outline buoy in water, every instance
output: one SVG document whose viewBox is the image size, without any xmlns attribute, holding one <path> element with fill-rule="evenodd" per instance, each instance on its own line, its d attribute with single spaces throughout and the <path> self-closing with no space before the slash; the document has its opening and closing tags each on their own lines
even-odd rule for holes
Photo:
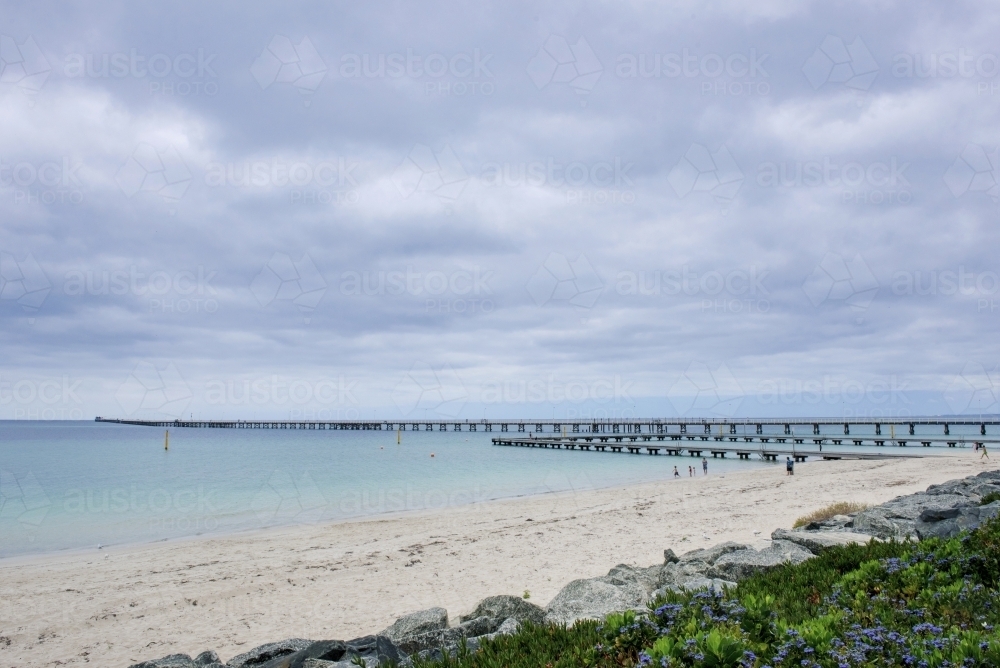
<svg viewBox="0 0 1000 668">
<path fill-rule="evenodd" d="M 435 456 L 435 453 L 431 453 L 430 456 L 432 458 L 436 457 Z"/>
</svg>

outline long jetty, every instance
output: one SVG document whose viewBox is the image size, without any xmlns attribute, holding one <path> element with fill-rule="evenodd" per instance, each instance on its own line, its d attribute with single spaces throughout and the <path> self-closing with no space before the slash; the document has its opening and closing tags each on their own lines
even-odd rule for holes
<svg viewBox="0 0 1000 668">
<path fill-rule="evenodd" d="M 935 440 L 931 432 L 957 443 L 961 438 L 972 439 L 972 435 L 951 434 L 954 427 L 973 427 L 984 438 L 989 432 L 1000 433 L 1000 416 L 947 416 L 943 417 L 848 418 L 753 418 L 749 419 L 691 418 L 515 419 L 498 419 L 466 420 L 450 419 L 418 420 L 180 420 L 146 420 L 96 417 L 96 421 L 120 424 L 175 428 L 350 430 L 508 432 L 542 434 L 547 432 L 556 434 L 647 435 L 714 437 L 800 437 L 805 434 L 830 438 L 834 435 L 852 439 L 852 435 L 869 439 L 875 437 L 906 441 Z"/>
<path fill-rule="evenodd" d="M 725 458 L 727 454 L 734 454 L 741 459 L 749 459 L 755 455 L 767 461 L 776 461 L 778 457 L 791 457 L 800 462 L 812 457 L 828 460 L 851 459 L 887 459 L 923 457 L 926 451 L 892 452 L 843 449 L 842 445 L 869 446 L 878 447 L 888 445 L 904 447 L 913 442 L 909 439 L 792 437 L 750 436 L 745 437 L 665 435 L 560 437 L 498 437 L 491 439 L 493 445 L 619 453 L 657 455 L 702 457 L 709 453 L 714 458 Z M 1000 443 L 1000 439 L 976 438 L 970 441 L 947 438 L 924 438 L 917 442 L 922 446 L 945 445 L 952 447 L 974 443 L 979 445 Z"/>
</svg>

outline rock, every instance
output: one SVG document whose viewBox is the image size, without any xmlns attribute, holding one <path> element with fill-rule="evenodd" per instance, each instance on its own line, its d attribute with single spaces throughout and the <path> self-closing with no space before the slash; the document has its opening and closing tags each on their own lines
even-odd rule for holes
<svg viewBox="0 0 1000 668">
<path fill-rule="evenodd" d="M 445 656 L 453 657 L 458 654 L 459 646 L 457 642 L 456 644 L 428 649 L 419 652 L 416 656 L 423 661 L 443 661 Z M 465 641 L 465 647 L 471 652 L 475 652 L 479 647 L 480 639 L 489 636 L 482 636 L 478 638 L 467 638 Z M 399 665 L 404 667 L 413 665 L 412 661 L 408 659 Z"/>
<path fill-rule="evenodd" d="M 875 507 L 862 512 L 855 518 L 853 529 L 857 532 L 866 534 L 885 539 L 903 539 L 915 536 L 914 523 L 912 519 L 895 516 L 886 510 L 879 507 Z"/>
<path fill-rule="evenodd" d="M 836 515 L 832 517 L 824 520 L 811 522 L 801 529 L 808 531 L 843 531 L 853 527 L 853 515 Z"/>
<path fill-rule="evenodd" d="M 461 622 L 465 622 L 482 617 L 487 617 L 500 621 L 513 619 L 518 623 L 524 621 L 529 621 L 535 624 L 543 624 L 545 613 L 544 609 L 518 596 L 500 595 L 486 598 L 480 601 L 474 610 L 470 614 L 459 617 Z M 489 632 L 497 631 L 494 629 Z"/>
<path fill-rule="evenodd" d="M 683 590 L 692 591 L 703 589 L 713 588 L 720 591 L 725 587 L 735 587 L 737 583 L 716 578 L 709 578 L 702 576 L 693 576 L 664 586 L 654 591 L 651 597 L 653 599 L 659 596 L 665 595 L 668 591 L 681 591 Z"/>
<path fill-rule="evenodd" d="M 396 646 L 387 638 L 379 636 L 366 636 L 349 641 L 329 640 L 314 642 L 302 650 L 273 659 L 265 664 L 261 664 L 261 668 L 307 668 L 308 664 L 316 668 L 334 666 L 350 666 L 355 658 L 362 658 L 368 667 L 388 665 L 394 662 L 398 663 L 402 658 Z"/>
<path fill-rule="evenodd" d="M 197 666 L 188 654 L 174 654 L 155 660 L 134 664 L 129 668 L 197 668 Z"/>
<path fill-rule="evenodd" d="M 387 638 L 409 654 L 414 653 L 406 648 L 419 636 L 431 632 L 439 631 L 448 628 L 448 613 L 444 608 L 436 607 L 406 615 L 399 618 L 389 627 L 378 634 Z"/>
<path fill-rule="evenodd" d="M 476 618 L 468 620 L 456 627 L 444 631 L 443 634 L 449 637 L 454 637 L 455 645 L 462 638 L 471 638 L 485 635 L 494 632 L 503 621 L 498 618 L 486 616 L 481 616 Z"/>
<path fill-rule="evenodd" d="M 976 529 L 985 521 L 1000 514 L 1000 500 L 984 506 L 963 506 L 944 509 L 927 509 L 922 512 L 915 523 L 915 531 L 920 539 L 931 537 L 950 538 L 966 530 Z"/>
<path fill-rule="evenodd" d="M 205 651 L 192 660 L 190 656 L 183 654 L 176 654 L 164 657 L 156 660 L 143 662 L 132 666 L 129 668 L 225 668 L 215 651 Z"/>
<path fill-rule="evenodd" d="M 725 586 L 736 586 L 729 578 L 721 578 L 707 575 L 715 561 L 726 555 L 750 549 L 749 546 L 729 541 L 710 548 L 692 550 L 678 557 L 671 551 L 665 551 L 665 564 L 659 568 L 656 588 L 650 595 L 654 598 L 668 591 L 693 590 L 710 587 L 720 589 Z"/>
<path fill-rule="evenodd" d="M 751 549 L 748 545 L 728 541 L 713 547 L 690 551 L 680 556 L 679 563 L 683 563 L 697 561 L 712 564 L 720 557 L 735 551 Z"/>
<path fill-rule="evenodd" d="M 222 663 L 218 655 L 215 651 L 204 651 L 197 656 L 193 661 L 196 666 L 212 666 L 213 664 L 217 664 L 221 665 Z"/>
<path fill-rule="evenodd" d="M 263 645 L 230 659 L 226 664 L 227 668 L 247 668 L 260 666 L 274 659 L 303 650 L 313 644 L 312 640 L 298 639 L 289 639 Z"/>
<path fill-rule="evenodd" d="M 784 540 L 798 545 L 817 555 L 830 548 L 854 543 L 864 545 L 874 538 L 870 535 L 848 531 L 819 531 L 776 529 L 771 536 L 772 540 Z"/>
<path fill-rule="evenodd" d="M 941 510 L 951 508 L 976 505 L 979 498 L 956 492 L 966 488 L 947 484 L 933 486 L 932 494 L 925 492 L 899 497 L 880 505 L 858 513 L 854 518 L 853 527 L 855 531 L 869 534 L 884 538 L 904 539 L 910 537 L 916 537 L 916 521 L 924 510 Z"/>
<path fill-rule="evenodd" d="M 505 620 L 492 635 L 494 636 L 505 635 L 512 635 L 516 633 L 521 623 L 515 618 L 512 617 Z"/>
<path fill-rule="evenodd" d="M 607 575 L 596 578 L 575 580 L 564 587 L 546 607 L 545 622 L 570 625 L 580 618 L 600 619 L 612 612 L 630 610 L 645 611 L 645 603 L 660 585 L 660 573 L 663 566 L 639 568 L 620 563 L 611 569 Z"/>
<path fill-rule="evenodd" d="M 408 655 L 419 654 L 426 651 L 444 648 L 448 651 L 456 650 L 463 639 L 469 639 L 490 634 L 501 624 L 500 620 L 489 617 L 481 617 L 467 621 L 453 628 L 438 629 L 415 635 L 397 643 L 400 650 Z"/>
<path fill-rule="evenodd" d="M 813 553 L 801 546 L 784 540 L 775 540 L 768 547 L 761 550 L 748 549 L 735 551 L 723 555 L 716 559 L 705 575 L 709 577 L 727 580 L 737 583 L 754 574 L 788 563 L 796 564 L 815 557 Z"/>
<path fill-rule="evenodd" d="M 988 493 L 1000 491 L 1000 478 L 990 475 L 986 476 L 978 475 L 929 486 L 924 494 L 931 496 L 946 495 L 955 495 L 968 497 L 975 501 Z"/>
<path fill-rule="evenodd" d="M 570 625 L 582 618 L 600 619 L 613 612 L 622 611 L 631 609 L 642 610 L 650 592 L 644 587 L 638 584 L 613 584 L 601 578 L 575 580 L 566 585 L 546 607 L 545 622 Z"/>
<path fill-rule="evenodd" d="M 619 564 L 611 569 L 607 575 L 602 578 L 605 582 L 617 586 L 635 585 L 643 588 L 649 594 L 658 587 L 660 574 L 661 566 L 655 566 L 647 568 L 638 568 L 623 564 Z"/>
<path fill-rule="evenodd" d="M 464 625 L 439 632 L 438 643 L 418 652 L 414 655 L 420 659 L 441 662 L 446 655 L 452 657 L 458 654 L 461 644 L 464 642 L 468 651 L 473 652 L 479 648 L 482 639 L 491 637 L 492 634 L 476 636 L 464 636 L 460 631 Z M 403 661 L 400 665 L 405 666 L 412 665 L 412 661 L 408 659 Z M 466 627 L 466 632 L 473 631 L 472 627 Z M 429 632 L 428 636 L 434 634 Z"/>
<path fill-rule="evenodd" d="M 302 668 L 306 660 L 314 659 L 332 662 L 339 661 L 344 658 L 347 653 L 347 646 L 343 641 L 335 640 L 313 642 L 304 649 L 272 659 L 266 663 L 260 664 L 262 668 Z"/>
<path fill-rule="evenodd" d="M 374 636 L 370 635 L 350 640 L 346 642 L 349 657 L 360 657 L 364 659 L 367 665 L 389 665 L 393 663 L 399 663 L 405 656 L 390 638 L 378 635 Z"/>
<path fill-rule="evenodd" d="M 725 584 L 733 584 L 722 580 L 714 581 L 705 576 L 711 565 L 702 561 L 669 563 L 663 567 L 660 572 L 659 588 L 654 592 L 653 597 L 668 589 L 678 591 L 682 589 L 691 590 L 712 586 L 720 588 Z"/>
</svg>

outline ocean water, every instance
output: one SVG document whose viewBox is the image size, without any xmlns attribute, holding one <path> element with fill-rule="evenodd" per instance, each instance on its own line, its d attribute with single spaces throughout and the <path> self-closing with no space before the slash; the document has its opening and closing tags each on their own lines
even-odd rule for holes
<svg viewBox="0 0 1000 668">
<path fill-rule="evenodd" d="M 111 545 L 149 542 L 207 534 L 225 534 L 274 526 L 326 522 L 383 513 L 444 508 L 500 498 L 575 490 L 579 491 L 671 478 L 675 464 L 685 474 L 693 459 L 493 446 L 488 432 L 404 432 L 398 446 L 395 432 L 377 431 L 247 430 L 178 428 L 170 430 L 170 448 L 164 451 L 164 429 L 90 422 L 0 421 L 0 557 Z M 709 459 L 711 474 L 774 464 Z"/>
</svg>

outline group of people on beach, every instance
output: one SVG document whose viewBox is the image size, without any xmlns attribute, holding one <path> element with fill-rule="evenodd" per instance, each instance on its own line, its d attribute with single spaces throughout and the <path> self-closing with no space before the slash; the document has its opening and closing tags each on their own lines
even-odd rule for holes
<svg viewBox="0 0 1000 668">
<path fill-rule="evenodd" d="M 703 475 L 707 475 L 708 469 L 708 464 L 707 459 L 703 457 L 702 462 Z M 696 473 L 696 468 L 693 466 L 688 466 L 689 477 L 695 477 Z M 677 466 L 674 466 L 673 472 L 673 476 L 676 478 L 680 477 L 680 473 Z"/>
</svg>

